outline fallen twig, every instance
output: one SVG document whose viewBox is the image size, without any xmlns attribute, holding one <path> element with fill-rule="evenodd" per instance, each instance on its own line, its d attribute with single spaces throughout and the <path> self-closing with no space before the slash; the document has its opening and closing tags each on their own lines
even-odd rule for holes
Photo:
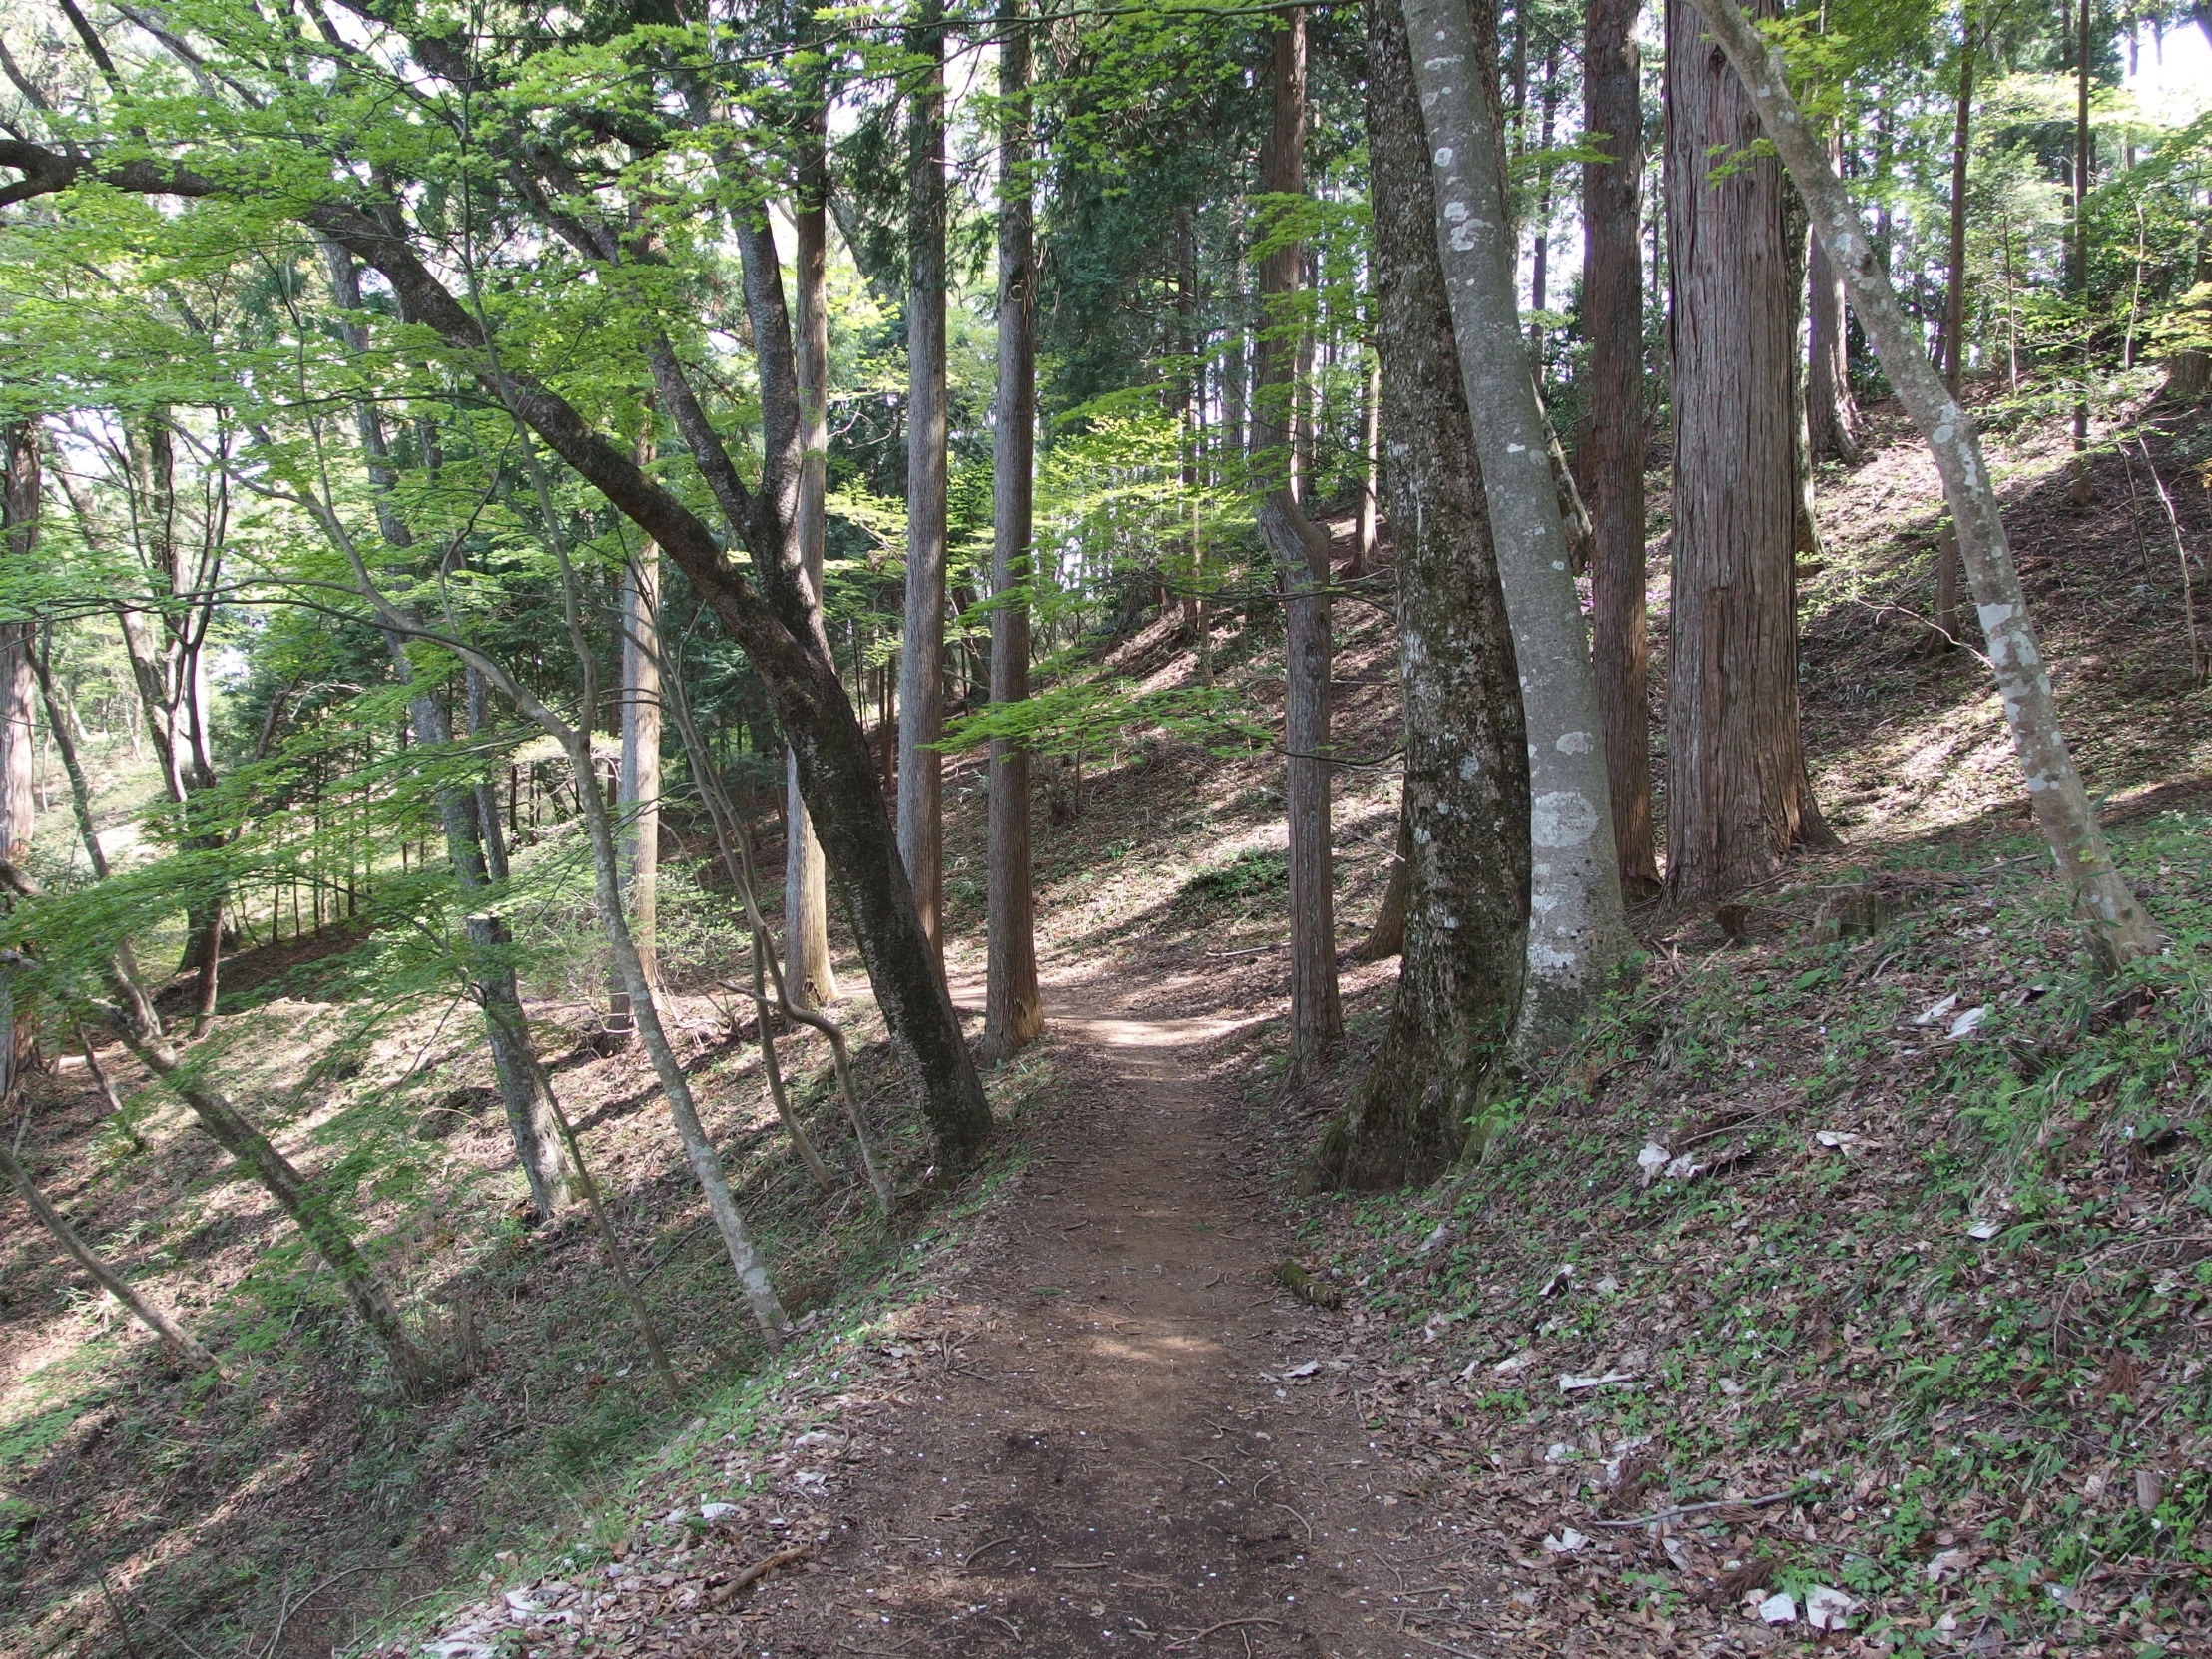
<svg viewBox="0 0 2212 1659">
<path fill-rule="evenodd" d="M 1170 1647 L 1186 1647 L 1193 1646 L 1214 1634 L 1226 1629 L 1248 1626 L 1259 1625 L 1282 1628 L 1281 1621 L 1273 1618 L 1256 1616 L 1235 1618 L 1218 1622 L 1199 1631 L 1189 1637 L 1171 1639 L 1166 1645 Z"/>
<path fill-rule="evenodd" d="M 1755 1498 L 1714 1501 L 1665 1509 L 1647 1515 L 1621 1520 L 1598 1520 L 1591 1523 L 1602 1528 L 1623 1529 L 1651 1525 L 1693 1514 L 1726 1509 L 1761 1508 L 1788 1501 L 1796 1494 L 1794 1489 Z"/>
<path fill-rule="evenodd" d="M 1013 1537 L 1005 1536 L 991 1539 L 964 1557 L 962 1563 L 963 1568 L 971 1566 L 974 1561 L 995 1547 L 1014 1542 Z"/>
<path fill-rule="evenodd" d="M 774 1569 L 805 1559 L 811 1552 L 809 1546 L 796 1546 L 772 1554 L 744 1569 L 714 1591 L 710 1599 L 712 1605 L 720 1606 L 734 1599 Z"/>
</svg>

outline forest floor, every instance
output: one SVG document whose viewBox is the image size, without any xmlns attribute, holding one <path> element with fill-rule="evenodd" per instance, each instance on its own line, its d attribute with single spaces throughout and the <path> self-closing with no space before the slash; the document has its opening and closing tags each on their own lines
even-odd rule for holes
<svg viewBox="0 0 2212 1659">
<path fill-rule="evenodd" d="M 516 1195 L 475 1056 L 433 1013 L 392 1028 L 345 1025 L 342 981 L 276 977 L 226 1015 L 222 1075 L 311 1163 L 354 1179 L 354 1212 L 426 1304 L 469 1295 L 493 1359 L 476 1384 L 425 1412 L 383 1398 L 312 1264 L 148 1090 L 119 1126 L 66 1068 L 36 1102 L 35 1163 L 74 1215 L 248 1372 L 246 1388 L 207 1394 L 164 1375 L 141 1337 L 80 1296 L 18 1210 L 0 1217 L 0 1650 L 45 1655 L 444 1654 L 846 1653 L 1552 1654 L 2212 1652 L 2211 1111 L 2212 700 L 2191 672 L 2183 577 L 2212 551 L 2212 427 L 2134 408 L 2086 513 L 2065 504 L 2061 427 L 2023 416 L 1990 446 L 2068 727 L 2125 864 L 2177 949 L 2115 979 L 2094 972 L 2042 871 L 1980 663 L 1921 650 L 1936 506 L 1932 470 L 1886 410 L 1866 462 L 1822 472 L 1825 561 L 1805 591 L 1806 723 L 1817 793 L 1847 845 L 1803 855 L 1732 915 L 1644 913 L 1645 973 L 1512 1107 L 1491 1155 L 1426 1192 L 1358 1199 L 1306 1191 L 1304 1159 L 1382 1033 L 1395 965 L 1343 963 L 1349 1036 L 1333 1068 L 1301 1093 L 1283 1090 L 1280 763 L 1146 738 L 1089 778 L 1040 781 L 1039 887 L 1048 1035 L 989 1082 L 1005 1128 L 987 1170 L 881 1231 L 849 1188 L 816 1195 L 781 1153 L 744 1034 L 716 1005 L 711 967 L 672 975 L 696 1076 L 804 1327 L 775 1361 L 752 1350 L 638 1056 L 595 1048 L 589 970 L 534 988 L 559 1075 L 695 1390 L 675 1406 L 648 1396 L 584 1231 L 495 1223 Z M 1339 742 L 1361 757 L 1388 750 L 1396 714 L 1385 583 L 1340 606 Z M 1395 775 L 1348 768 L 1337 801 L 1341 937 L 1356 943 L 1387 869 Z M 948 783 L 956 997 L 980 1007 L 981 777 L 966 766 Z M 1150 686 L 1189 682 L 1189 643 L 1159 623 L 1100 649 L 1102 667 Z M 1282 698 L 1268 641 L 1221 638 L 1221 675 L 1263 713 Z M 822 1055 L 799 1046 L 801 1104 L 846 1176 Z M 898 1091 L 863 994 L 847 1000 L 879 1118 Z M 2171 491 L 2189 564 L 2178 558 L 2148 468 Z M 1655 545 L 1654 629 L 1664 648 L 1665 542 Z M 910 1187 L 926 1152 L 893 1136 Z"/>
</svg>

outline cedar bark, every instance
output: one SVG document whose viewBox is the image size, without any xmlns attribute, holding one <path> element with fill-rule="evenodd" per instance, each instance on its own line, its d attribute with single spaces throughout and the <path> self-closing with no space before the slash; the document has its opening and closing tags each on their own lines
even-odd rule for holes
<svg viewBox="0 0 2212 1659">
<path fill-rule="evenodd" d="M 1262 261 L 1253 418 L 1255 465 L 1264 491 L 1256 512 L 1260 534 L 1277 563 L 1286 609 L 1286 797 L 1291 974 L 1291 1077 L 1295 1084 L 1343 1032 L 1343 1019 L 1335 957 L 1333 870 L 1331 840 L 1330 713 L 1331 640 L 1329 539 L 1306 515 L 1297 496 L 1298 391 L 1296 365 L 1307 336 L 1294 306 L 1301 273 L 1301 247 L 1294 241 L 1272 251 Z M 1303 195 L 1307 76 L 1307 20 L 1304 6 L 1292 6 L 1274 35 L 1271 62 L 1273 119 L 1263 158 L 1263 188 L 1275 198 Z"/>
<path fill-rule="evenodd" d="M 1608 160 L 1583 164 L 1584 324 L 1589 346 L 1589 416 L 1580 458 L 1592 528 L 1592 605 L 1593 649 L 1618 865 L 1623 889 L 1647 896 L 1660 885 L 1651 805 L 1644 471 L 1646 449 L 1640 188 L 1644 164 L 1638 52 L 1633 31 L 1641 0 L 1591 0 L 1585 25 L 1585 132 L 1607 150 Z"/>
<path fill-rule="evenodd" d="M 1513 645 L 1526 731 L 1531 861 L 1527 963 L 1513 1044 L 1523 1058 L 1553 1046 L 1573 1030 L 1583 1009 L 1634 948 L 1624 917 L 1594 669 L 1570 566 L 1569 535 L 1552 457 L 1554 438 L 1528 371 L 1514 295 L 1513 235 L 1506 209 L 1503 156 L 1484 43 L 1459 0 L 1403 0 L 1407 38 L 1427 44 L 1411 54 L 1430 155 L 1437 212 L 1434 229 Z"/>
<path fill-rule="evenodd" d="M 1677 904 L 1708 899 L 1768 877 L 1791 848 L 1823 837 L 1806 778 L 1799 707 L 1795 575 L 1799 504 L 1794 460 L 1796 312 L 1781 167 L 1772 157 L 1737 155 L 1762 132 L 1737 75 L 1701 36 L 1698 14 L 1688 0 L 1670 0 L 1667 13 L 1666 187 L 1672 301 L 1674 459 L 1667 892 Z M 1714 180 L 1716 151 L 1730 160 L 1732 175 Z"/>
<path fill-rule="evenodd" d="M 1012 704 L 1028 698 L 1030 642 L 1027 590 L 1032 542 L 1035 382 L 1031 65 L 1030 31 L 1020 0 L 1014 1 L 1000 46 L 1001 145 L 998 243 L 997 393 L 994 421 L 993 549 L 990 675 L 992 704 Z M 1039 1033 L 1043 1021 L 1035 950 L 1029 755 L 1021 745 L 1002 739 L 991 743 L 989 768 L 986 1003 L 982 1054 L 993 1061 L 1009 1057 Z"/>
<path fill-rule="evenodd" d="M 1829 167 L 1788 87 L 1786 65 L 1731 0 L 1698 0 L 1722 48 L 1747 81 L 1764 126 L 1850 285 L 1853 305 L 1905 408 L 1923 432 L 1941 475 L 1997 687 L 2036 819 L 2100 959 L 2115 962 L 2159 952 L 2167 943 L 2114 865 L 2062 733 L 1975 427 L 1926 358 L 1918 330 L 1906 316 L 1861 226 L 1857 207 Z"/>
<path fill-rule="evenodd" d="M 797 532 L 814 621 L 821 627 L 827 524 L 829 333 L 827 306 L 827 104 L 818 104 L 810 115 L 801 142 L 799 196 L 795 208 L 796 356 L 802 427 Z M 812 1010 L 837 1000 L 838 988 L 830 949 L 826 858 L 800 785 L 796 754 L 787 750 L 787 845 L 785 883 L 785 988 L 796 1006 Z"/>
<path fill-rule="evenodd" d="M 909 93 L 908 287 L 906 305 L 906 341 L 908 357 L 906 567 L 898 686 L 897 840 L 921 925 L 940 971 L 943 958 L 941 757 L 931 746 L 942 736 L 947 503 L 945 311 L 946 285 L 943 29 L 941 0 L 922 0 L 918 25 L 909 32 L 907 49 L 923 66 Z"/>
<path fill-rule="evenodd" d="M 1370 0 L 1367 114 L 1374 226 L 1377 348 L 1382 361 L 1388 507 L 1397 547 L 1400 664 L 1406 757 L 1399 847 L 1406 871 L 1402 965 L 1384 1043 L 1320 1149 L 1317 1174 L 1327 1183 L 1374 1189 L 1429 1180 L 1458 1158 L 1511 1036 L 1524 972 L 1530 859 L 1528 770 L 1513 643 L 1437 246 L 1435 201 L 1405 24 L 1394 0 Z"/>
</svg>

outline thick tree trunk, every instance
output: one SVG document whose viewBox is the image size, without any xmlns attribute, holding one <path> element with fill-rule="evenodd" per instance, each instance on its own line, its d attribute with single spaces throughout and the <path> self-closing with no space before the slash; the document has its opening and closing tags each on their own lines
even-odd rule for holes
<svg viewBox="0 0 2212 1659">
<path fill-rule="evenodd" d="M 1000 44 L 1001 160 L 998 244 L 997 391 L 994 418 L 993 544 L 990 697 L 993 704 L 1018 703 L 1029 696 L 1029 613 L 1026 586 L 1031 571 L 1035 398 L 1032 131 L 1029 27 L 1016 0 Z M 1043 1026 L 1034 935 L 1029 754 L 1021 746 L 999 739 L 990 749 L 987 898 L 988 926 L 984 1056 L 995 1061 L 1010 1056 L 1035 1036 Z"/>
<path fill-rule="evenodd" d="M 1458 1158 L 1511 1039 L 1525 965 L 1529 860 L 1528 769 L 1512 636 L 1492 544 L 1490 519 L 1438 252 L 1436 206 L 1406 26 L 1393 0 L 1371 0 L 1368 112 L 1378 347 L 1382 359 L 1390 515 L 1396 546 L 1406 761 L 1399 849 L 1406 868 L 1403 959 L 1386 1037 L 1341 1119 L 1326 1133 L 1316 1164 L 1323 1182 L 1373 1189 L 1428 1180 Z"/>
<path fill-rule="evenodd" d="M 927 66 L 909 94 L 908 286 L 906 312 L 908 367 L 907 446 L 907 550 L 898 691 L 897 838 L 921 925 L 937 962 L 943 957 L 941 758 L 931 747 L 942 735 L 946 568 L 947 461 L 945 324 L 946 284 L 942 0 L 922 0 L 919 25 L 910 32 L 907 49 Z"/>
<path fill-rule="evenodd" d="M 402 1391 L 414 1400 L 430 1397 L 455 1379 L 454 1366 L 425 1352 L 406 1327 L 387 1289 L 360 1253 L 326 1195 L 289 1163 L 271 1141 L 220 1092 L 203 1083 L 164 1040 L 148 1035 L 117 1015 L 108 1023 L 149 1072 L 164 1081 L 192 1110 L 204 1129 L 272 1195 L 331 1270 L 357 1319 L 382 1351 Z"/>
<path fill-rule="evenodd" d="M 219 1359 L 166 1313 L 137 1292 L 121 1275 L 106 1265 L 60 1213 L 54 1209 L 4 1142 L 0 1142 L 0 1172 L 5 1172 L 28 1207 L 75 1262 L 154 1334 L 174 1365 L 189 1365 L 228 1376 Z"/>
<path fill-rule="evenodd" d="M 1499 125 L 1480 42 L 1466 8 L 1456 0 L 1404 0 L 1407 37 L 1425 45 L 1411 54 L 1431 159 L 1437 214 L 1435 231 L 1513 645 L 1526 728 L 1532 856 L 1527 965 L 1514 1045 L 1524 1057 L 1553 1046 L 1574 1028 L 1588 999 L 1601 989 L 1634 948 L 1624 918 L 1602 728 L 1589 642 L 1570 568 L 1571 551 L 1551 456 L 1553 436 L 1527 369 L 1516 306 Z"/>
<path fill-rule="evenodd" d="M 1789 849 L 1821 835 L 1806 780 L 1799 709 L 1795 569 L 1800 509 L 1794 460 L 1796 313 L 1781 169 L 1771 157 L 1735 158 L 1731 176 L 1712 179 L 1714 160 L 1757 139 L 1759 126 L 1737 76 L 1702 43 L 1699 15 L 1688 0 L 1668 0 L 1666 162 L 1674 380 L 1674 459 L 1667 892 L 1678 903 L 1712 898 L 1772 875 Z"/>
<path fill-rule="evenodd" d="M 1299 401 L 1296 366 L 1305 336 L 1292 304 L 1301 273 L 1301 247 L 1293 241 L 1269 253 L 1262 262 L 1259 283 L 1261 322 L 1257 343 L 1252 420 L 1256 482 L 1263 492 L 1256 514 L 1262 538 L 1278 565 L 1286 617 L 1286 805 L 1289 876 L 1292 1081 L 1297 1082 L 1343 1030 L 1335 954 L 1333 869 L 1331 839 L 1330 713 L 1331 634 L 1328 537 L 1307 519 L 1296 493 Z M 1303 147 L 1307 80 L 1307 22 L 1304 7 L 1293 6 L 1274 35 L 1271 65 L 1273 122 L 1263 157 L 1263 187 L 1274 196 L 1304 193 Z"/>
<path fill-rule="evenodd" d="M 645 540 L 623 581 L 621 723 L 621 746 L 617 790 L 618 807 L 623 815 L 621 844 L 625 893 L 634 937 L 646 978 L 657 985 L 657 881 L 661 780 L 661 698 L 660 563 L 657 545 Z"/>
<path fill-rule="evenodd" d="M 827 108 L 816 109 L 802 138 L 800 190 L 795 212 L 796 350 L 802 425 L 797 533 L 816 626 L 820 626 L 826 550 L 828 434 L 829 340 L 826 279 L 828 171 L 826 149 Z M 799 782 L 796 756 L 787 756 L 787 843 L 785 885 L 785 985 L 795 1005 L 812 1010 L 836 1001 L 838 989 L 830 948 L 826 859 Z"/>
<path fill-rule="evenodd" d="M 1766 134 L 1790 172 L 1851 290 L 1852 304 L 1903 404 L 1928 442 L 1944 484 L 1995 679 L 2037 821 L 2100 958 L 2114 962 L 2158 952 L 2166 942 L 2114 866 L 2059 727 L 2054 703 L 2009 550 L 1996 494 L 1970 418 L 1940 383 L 1862 230 L 1858 209 L 1832 171 L 1788 89 L 1786 66 L 1731 0 L 1698 0 L 1713 34 L 1749 86 Z"/>
<path fill-rule="evenodd" d="M 1651 806 L 1644 473 L 1646 451 L 1643 298 L 1639 237 L 1643 164 L 1639 60 L 1633 33 L 1640 0 L 1592 0 L 1587 12 L 1584 69 L 1587 141 L 1604 145 L 1608 160 L 1583 164 L 1584 282 L 1583 319 L 1588 345 L 1589 411 L 1580 461 L 1592 526 L 1591 560 L 1593 651 L 1618 865 L 1623 889 L 1641 896 L 1657 890 L 1659 879 Z"/>
</svg>

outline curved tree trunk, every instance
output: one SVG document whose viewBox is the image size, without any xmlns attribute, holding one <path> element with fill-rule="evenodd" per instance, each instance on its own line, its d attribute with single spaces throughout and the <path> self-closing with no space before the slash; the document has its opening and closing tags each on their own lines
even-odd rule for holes
<svg viewBox="0 0 2212 1659">
<path fill-rule="evenodd" d="M 1593 650 L 1620 879 L 1626 891 L 1648 896 L 1660 884 L 1651 808 L 1645 520 L 1644 314 L 1639 239 L 1643 158 L 1638 55 L 1633 33 L 1640 0 L 1592 0 L 1587 13 L 1584 56 L 1585 130 L 1608 152 L 1608 160 L 1583 165 L 1584 279 L 1583 322 L 1589 345 L 1589 415 L 1580 457 L 1593 533 L 1591 562 Z"/>
<path fill-rule="evenodd" d="M 2063 736 L 2001 519 L 2000 506 L 1972 424 L 1931 365 L 1862 228 L 1857 207 L 1830 168 L 1789 92 L 1785 63 L 1730 0 L 1698 0 L 1714 34 L 1739 73 L 1746 75 L 1765 130 L 1799 189 L 1838 269 L 1850 283 L 1853 305 L 1902 402 L 1925 436 L 1943 481 L 1994 676 L 2034 814 L 2098 955 L 2109 963 L 2159 952 L 2167 942 L 2114 865 Z"/>
<path fill-rule="evenodd" d="M 1759 132 L 1747 95 L 1726 62 L 1716 64 L 1690 0 L 1669 0 L 1667 19 L 1666 178 L 1672 304 L 1674 459 L 1667 892 L 1677 903 L 1709 899 L 1766 878 L 1791 848 L 1821 835 L 1806 779 L 1799 708 L 1795 572 L 1800 510 L 1794 460 L 1796 313 L 1781 168 L 1771 157 L 1734 157 L 1730 176 L 1714 180 L 1715 155 L 1741 146 Z"/>
<path fill-rule="evenodd" d="M 1403 960 L 1387 1033 L 1376 1058 L 1319 1149 L 1317 1174 L 1326 1183 L 1376 1189 L 1428 1180 L 1457 1158 L 1513 1031 L 1525 960 L 1529 858 L 1528 768 L 1512 638 L 1437 249 L 1435 204 L 1406 29 L 1394 0 L 1371 0 L 1367 122 L 1371 166 L 1378 348 L 1382 360 L 1388 508 L 1396 542 L 1406 757 L 1400 847 L 1407 872 Z"/>
<path fill-rule="evenodd" d="M 1554 439 L 1527 368 L 1517 314 L 1498 117 L 1488 89 L 1484 47 L 1461 0 L 1402 0 L 1408 38 L 1431 44 L 1412 53 L 1438 209 L 1434 228 L 1513 643 L 1526 730 L 1532 854 L 1527 968 L 1514 1044 L 1526 1056 L 1549 1048 L 1574 1029 L 1584 1007 L 1634 949 L 1624 916 L 1595 676 L 1570 564 L 1571 548 L 1551 455 Z"/>
<path fill-rule="evenodd" d="M 1001 145 L 997 387 L 994 439 L 991 702 L 1018 703 L 1029 696 L 1029 613 L 1026 592 L 1031 556 L 1035 404 L 1032 132 L 1029 30 L 1017 4 L 1000 43 Z M 994 1060 L 1011 1056 L 1043 1027 L 1034 938 L 1029 756 L 1021 746 L 998 739 L 991 744 L 988 819 L 987 973 L 983 1055 Z"/>
</svg>

